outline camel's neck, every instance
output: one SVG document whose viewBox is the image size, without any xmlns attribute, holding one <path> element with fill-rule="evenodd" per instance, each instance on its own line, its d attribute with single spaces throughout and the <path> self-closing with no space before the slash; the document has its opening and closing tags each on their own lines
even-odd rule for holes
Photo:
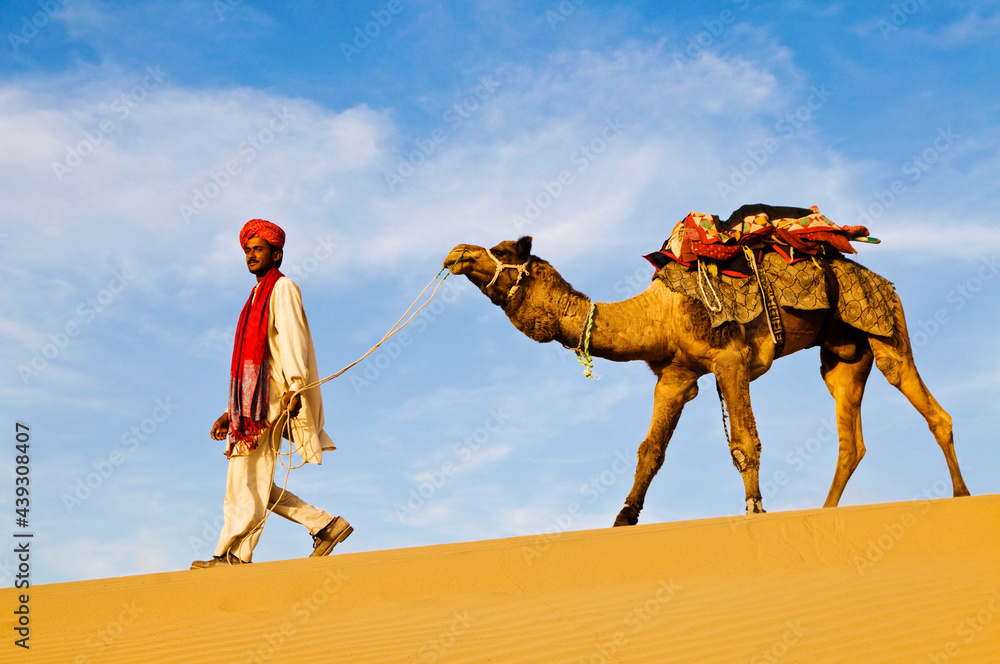
<svg viewBox="0 0 1000 664">
<path fill-rule="evenodd" d="M 656 323 L 662 318 L 664 304 L 656 289 L 650 288 L 633 297 L 619 302 L 599 302 L 594 305 L 593 319 L 589 332 L 589 353 L 594 356 L 616 361 L 628 361 L 638 359 L 648 359 L 659 350 L 664 350 L 661 336 L 662 326 Z M 574 305 L 574 313 L 569 316 L 565 328 L 569 338 L 562 342 L 572 348 L 577 348 L 587 333 L 587 320 L 592 302 L 586 301 L 581 306 Z"/>
<path fill-rule="evenodd" d="M 617 361 L 648 359 L 650 353 L 662 348 L 663 340 L 657 332 L 663 328 L 654 324 L 664 316 L 661 293 L 653 287 L 631 298 L 619 302 L 597 303 L 589 334 L 589 351 L 591 355 Z M 592 302 L 587 296 L 574 290 L 552 269 L 549 274 L 537 276 L 520 301 L 506 312 L 515 326 L 529 337 L 541 342 L 556 341 L 569 348 L 581 348 Z"/>
</svg>

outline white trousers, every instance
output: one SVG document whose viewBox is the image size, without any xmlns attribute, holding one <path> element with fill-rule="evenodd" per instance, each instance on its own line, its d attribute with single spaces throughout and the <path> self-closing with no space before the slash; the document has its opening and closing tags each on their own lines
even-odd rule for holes
<svg viewBox="0 0 1000 664">
<path fill-rule="evenodd" d="M 271 431 L 265 431 L 259 440 L 257 449 L 245 456 L 231 456 L 228 464 L 224 513 L 225 521 L 214 555 L 222 556 L 229 552 L 245 562 L 252 562 L 252 553 L 262 532 L 264 518 L 270 508 L 273 513 L 305 526 L 313 536 L 331 522 L 334 516 L 305 502 L 286 489 L 273 485 L 274 474 L 277 463 L 277 455 L 269 440 Z"/>
</svg>

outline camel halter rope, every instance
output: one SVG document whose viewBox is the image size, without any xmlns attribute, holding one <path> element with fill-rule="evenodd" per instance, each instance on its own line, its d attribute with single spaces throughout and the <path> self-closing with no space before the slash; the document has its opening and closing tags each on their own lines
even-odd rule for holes
<svg viewBox="0 0 1000 664">
<path fill-rule="evenodd" d="M 270 426 L 266 441 L 262 440 L 259 444 L 265 444 L 275 451 L 278 460 L 282 467 L 286 469 L 284 481 L 277 499 L 266 508 L 264 516 L 250 531 L 231 544 L 225 553 L 230 563 L 229 555 L 234 545 L 239 549 L 246 540 L 262 529 L 267 519 L 285 493 L 290 472 L 305 465 L 305 460 L 295 466 L 291 466 L 291 457 L 295 453 L 291 438 L 290 413 L 287 404 L 276 419 Z M 293 394 L 300 395 L 308 390 L 317 388 L 321 385 L 337 378 L 361 362 L 374 352 L 384 343 L 407 325 L 432 301 L 443 282 L 451 273 L 451 268 L 464 258 L 464 250 L 452 265 L 443 267 L 423 289 L 399 319 L 378 342 L 359 358 L 328 377 L 306 385 Z M 410 313 L 430 287 L 444 272 L 448 272 L 436 285 L 427 300 L 414 311 Z M 288 452 L 282 452 L 282 438 L 289 439 Z M 288 456 L 288 464 L 284 462 L 283 456 Z"/>
<path fill-rule="evenodd" d="M 513 296 L 519 288 L 520 281 L 528 271 L 527 267 L 530 261 L 530 258 L 522 264 L 518 265 L 512 264 L 504 264 L 491 253 L 490 249 L 486 248 L 486 254 L 492 259 L 496 265 L 496 270 L 494 275 L 490 282 L 483 288 L 484 292 L 496 282 L 499 276 L 504 269 L 513 269 L 517 270 L 517 276 L 513 285 L 508 292 L 508 297 Z"/>
</svg>

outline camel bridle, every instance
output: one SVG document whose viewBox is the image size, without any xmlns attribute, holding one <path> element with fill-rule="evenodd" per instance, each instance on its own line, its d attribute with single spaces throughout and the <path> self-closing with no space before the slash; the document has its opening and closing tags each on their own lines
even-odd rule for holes
<svg viewBox="0 0 1000 664">
<path fill-rule="evenodd" d="M 517 275 L 514 283 L 508 292 L 508 298 L 514 295 L 517 291 L 522 278 L 528 271 L 528 265 L 530 262 L 530 258 L 522 264 L 518 265 L 512 264 L 505 264 L 495 257 L 488 248 L 485 250 L 487 254 L 496 264 L 496 270 L 494 275 L 490 282 L 483 288 L 484 292 L 492 286 L 497 280 L 499 276 L 504 269 L 513 269 L 517 270 Z"/>
</svg>

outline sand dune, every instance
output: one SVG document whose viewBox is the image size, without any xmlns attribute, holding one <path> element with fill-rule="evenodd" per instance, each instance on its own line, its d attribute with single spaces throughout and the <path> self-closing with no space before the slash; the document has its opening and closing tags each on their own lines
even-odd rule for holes
<svg viewBox="0 0 1000 664">
<path fill-rule="evenodd" d="M 30 651 L 14 646 L 18 589 L 0 590 L 5 643 L 0 644 L 2 662 L 116 663 L 229 662 L 501 662 L 660 663 L 911 662 L 915 663 L 1000 662 L 1000 496 L 982 496 L 658 524 L 263 563 L 236 568 L 188 571 L 39 586 L 30 589 Z"/>
</svg>

